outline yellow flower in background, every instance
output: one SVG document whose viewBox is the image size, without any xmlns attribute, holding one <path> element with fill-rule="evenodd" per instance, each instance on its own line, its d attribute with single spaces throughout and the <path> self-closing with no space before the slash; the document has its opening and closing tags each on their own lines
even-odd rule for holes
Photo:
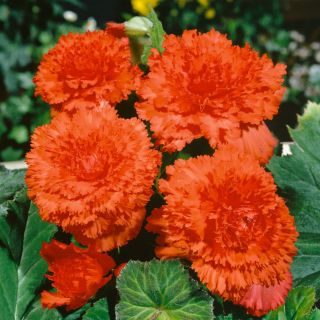
<svg viewBox="0 0 320 320">
<path fill-rule="evenodd" d="M 187 2 L 187 0 L 177 0 L 178 5 L 180 8 L 184 8 Z"/>
<path fill-rule="evenodd" d="M 198 0 L 198 3 L 203 7 L 208 7 L 210 3 L 210 0 Z"/>
<path fill-rule="evenodd" d="M 216 10 L 214 8 L 210 8 L 206 10 L 205 13 L 205 18 L 209 20 L 209 19 L 213 19 L 216 15 Z"/>
<path fill-rule="evenodd" d="M 160 0 L 131 0 L 131 4 L 133 8 L 133 10 L 143 15 L 148 15 L 149 11 L 150 13 L 150 8 L 154 8 L 158 5 L 159 1 Z"/>
</svg>

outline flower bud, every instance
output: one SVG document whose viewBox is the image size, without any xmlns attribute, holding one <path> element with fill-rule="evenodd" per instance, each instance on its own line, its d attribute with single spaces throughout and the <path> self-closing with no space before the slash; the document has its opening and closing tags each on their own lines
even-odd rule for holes
<svg viewBox="0 0 320 320">
<path fill-rule="evenodd" d="M 128 36 L 142 36 L 150 34 L 150 32 L 153 26 L 153 24 L 148 18 L 139 16 L 135 16 L 128 21 L 124 23 L 125 27 L 125 31 Z"/>
</svg>

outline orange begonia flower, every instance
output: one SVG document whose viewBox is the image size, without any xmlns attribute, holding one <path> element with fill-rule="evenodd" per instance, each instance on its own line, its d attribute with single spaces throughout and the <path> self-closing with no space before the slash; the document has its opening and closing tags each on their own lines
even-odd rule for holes
<svg viewBox="0 0 320 320">
<path fill-rule="evenodd" d="M 54 240 L 49 243 L 44 243 L 41 250 L 41 256 L 48 262 L 48 271 L 53 274 L 45 276 L 50 280 L 53 281 L 52 285 L 56 290 L 56 292 L 42 291 L 41 296 L 42 306 L 50 309 L 65 305 L 67 310 L 77 309 L 83 305 L 103 286 L 112 278 L 111 270 L 115 267 L 115 263 L 113 259 L 106 254 L 99 253 L 92 248 L 86 249 L 82 249 L 76 246 L 72 243 L 68 245 Z"/>
<path fill-rule="evenodd" d="M 57 45 L 46 54 L 40 64 L 36 75 L 34 79 L 36 86 L 35 96 L 42 96 L 43 100 L 53 105 L 60 105 L 64 111 L 74 111 L 79 108 L 88 107 L 92 108 L 99 102 L 104 99 L 114 104 L 126 99 L 131 92 L 137 87 L 141 73 L 138 67 L 131 64 L 131 56 L 129 44 L 127 38 L 119 39 L 115 37 L 110 33 L 106 31 L 95 31 L 82 34 L 69 34 L 61 37 Z"/>
<path fill-rule="evenodd" d="M 125 27 L 124 23 L 108 22 L 106 24 L 106 28 L 107 32 L 111 34 L 115 37 L 117 38 L 121 38 L 126 37 L 125 28 Z"/>
<path fill-rule="evenodd" d="M 278 306 L 284 303 L 284 299 L 292 287 L 292 276 L 289 271 L 284 279 L 274 286 L 267 287 L 262 285 L 254 285 L 249 289 L 241 300 L 240 304 L 247 308 L 249 312 L 258 316 L 263 316 L 266 312 L 266 310 L 273 310 L 278 308 Z"/>
<path fill-rule="evenodd" d="M 129 119 L 123 119 L 118 117 L 114 108 L 105 105 L 92 110 L 81 110 L 71 116 L 63 112 L 54 117 L 50 124 L 37 128 L 33 134 L 31 143 L 32 149 L 26 156 L 28 167 L 26 178 L 29 196 L 38 207 L 42 219 L 62 226 L 65 230 L 74 234 L 78 242 L 86 245 L 96 244 L 99 250 L 106 251 L 125 244 L 136 236 L 139 231 L 145 215 L 145 207 L 152 193 L 152 185 L 157 174 L 161 159 L 159 152 L 153 149 L 143 122 L 135 118 Z"/>
<path fill-rule="evenodd" d="M 264 170 L 254 158 L 242 154 L 232 153 L 227 148 L 217 151 L 214 157 L 204 156 L 193 159 L 176 161 L 174 165 L 167 167 L 168 180 L 160 180 L 160 191 L 165 195 L 166 203 L 162 208 L 154 210 L 148 221 L 147 229 L 158 234 L 156 254 L 161 258 L 181 257 L 190 260 L 201 281 L 206 284 L 210 291 L 247 308 L 249 312 L 255 315 L 264 314 L 282 304 L 291 285 L 291 279 L 288 275 L 291 263 L 296 251 L 294 244 L 298 235 L 294 225 L 294 220 L 284 202 L 276 193 L 276 187 L 272 175 Z"/>
<path fill-rule="evenodd" d="M 243 48 L 234 45 L 223 35 L 213 30 L 204 34 L 199 34 L 195 31 L 185 31 L 181 37 L 170 35 L 165 38 L 164 45 L 164 52 L 161 54 L 155 50 L 149 59 L 150 71 L 141 83 L 138 93 L 142 100 L 137 106 L 137 110 L 140 117 L 150 121 L 151 127 L 158 144 L 164 145 L 164 149 L 170 152 L 181 149 L 193 140 L 203 136 L 208 139 L 212 147 L 234 141 L 242 136 L 242 127 L 246 128 L 264 126 L 263 120 L 270 119 L 277 113 L 279 105 L 285 90 L 282 86 L 285 66 L 281 64 L 273 65 L 272 61 L 265 55 L 261 57 L 247 45 Z"/>
<path fill-rule="evenodd" d="M 274 153 L 274 150 L 278 143 L 278 141 L 272 134 L 263 121 L 260 125 L 256 126 L 243 126 L 241 129 L 241 136 L 229 142 L 228 145 L 233 146 L 238 152 L 250 155 L 256 159 L 262 164 L 266 164 L 270 160 Z M 223 149 L 225 146 L 223 144 Z"/>
</svg>

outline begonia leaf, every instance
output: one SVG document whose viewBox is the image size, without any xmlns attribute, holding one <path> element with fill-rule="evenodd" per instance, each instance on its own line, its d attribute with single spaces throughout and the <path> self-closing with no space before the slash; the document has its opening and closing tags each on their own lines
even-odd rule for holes
<svg viewBox="0 0 320 320">
<path fill-rule="evenodd" d="M 25 320 L 62 320 L 62 317 L 59 312 L 55 309 L 46 309 L 42 307 L 40 300 L 37 300 L 35 304 L 33 305 L 31 311 L 22 319 Z"/>
<path fill-rule="evenodd" d="M 286 310 L 286 315 L 288 319 L 296 318 L 297 319 L 304 319 L 310 313 L 315 302 L 315 289 L 311 287 L 297 287 L 290 291 L 286 300 L 285 308 Z"/>
<path fill-rule="evenodd" d="M 319 320 L 320 318 L 320 310 L 318 309 L 315 310 L 308 316 L 306 320 Z"/>
<path fill-rule="evenodd" d="M 0 298 L 1 312 L 4 319 L 15 319 L 15 303 L 17 295 L 17 268 L 14 262 L 10 257 L 7 250 L 4 248 L 0 248 Z"/>
<path fill-rule="evenodd" d="M 82 319 L 83 314 L 91 307 L 90 303 L 87 303 L 87 304 L 69 314 L 65 317 L 64 316 L 64 320 L 75 320 Z"/>
<path fill-rule="evenodd" d="M 139 320 L 143 319 L 166 320 L 176 320 L 181 319 L 188 320 L 208 320 L 213 319 L 213 300 L 208 293 L 200 289 L 199 285 L 194 281 L 189 279 L 189 274 L 179 261 L 175 260 L 161 261 L 155 259 L 149 262 L 130 261 L 122 271 L 120 275 L 117 279 L 117 285 L 120 295 L 120 301 L 116 308 L 116 318 L 120 320 Z"/>
<path fill-rule="evenodd" d="M 85 314 L 82 319 L 85 320 L 108 320 L 110 319 L 109 314 L 107 301 L 104 299 L 102 299 L 98 301 L 90 308 L 89 308 Z"/>
<path fill-rule="evenodd" d="M 314 288 L 310 287 L 297 287 L 290 291 L 287 298 L 284 306 L 282 306 L 276 310 L 269 313 L 264 319 L 267 320 L 305 320 L 312 315 L 311 313 L 313 306 L 315 302 L 315 292 Z"/>
<path fill-rule="evenodd" d="M 277 309 L 271 312 L 266 316 L 262 319 L 267 320 L 287 320 L 285 313 L 285 311 L 284 306 L 282 306 Z"/>
<path fill-rule="evenodd" d="M 151 43 L 150 44 L 146 44 L 144 47 L 143 53 L 141 57 L 141 61 L 143 64 L 147 64 L 149 56 L 150 56 L 151 50 L 153 48 L 157 49 L 161 54 L 164 50 L 162 44 L 163 46 L 164 35 L 165 33 L 162 24 L 158 18 L 157 15 L 154 10 L 151 10 L 151 11 L 148 17 L 149 19 L 153 24 L 153 25 L 150 32 L 150 39 Z"/>
<path fill-rule="evenodd" d="M 5 231 L 7 232 L 2 240 L 6 248 L 1 248 L 0 279 L 1 286 L 0 296 L 1 316 L 5 319 L 10 319 L 19 320 L 23 318 L 30 304 L 35 298 L 37 293 L 36 291 L 43 281 L 47 266 L 46 262 L 40 257 L 39 251 L 44 241 L 49 241 L 57 229 L 55 225 L 48 224 L 40 219 L 37 209 L 30 201 L 27 197 L 25 187 L 16 193 L 13 200 L 8 203 L 7 216 L 2 216 L 0 225 L 6 225 Z"/>
<path fill-rule="evenodd" d="M 25 143 L 29 140 L 29 133 L 27 127 L 24 125 L 19 125 L 21 124 L 14 126 L 8 135 L 9 138 L 14 140 L 18 143 L 20 144 Z"/>
<path fill-rule="evenodd" d="M 300 234 L 296 245 L 299 251 L 293 262 L 292 271 L 295 285 L 315 286 L 317 295 L 320 296 L 320 104 L 309 103 L 303 116 L 299 117 L 298 125 L 296 129 L 290 129 L 290 133 L 295 143 L 291 148 L 292 155 L 283 157 L 274 156 L 268 165 L 268 167 L 272 172 L 283 197 L 286 198 L 290 211 L 294 215 L 296 226 Z"/>
<path fill-rule="evenodd" d="M 8 201 L 12 200 L 16 192 L 24 186 L 24 180 L 25 170 L 9 170 L 2 166 L 0 166 L 0 216 L 5 214 L 7 213 L 7 209 Z"/>
</svg>

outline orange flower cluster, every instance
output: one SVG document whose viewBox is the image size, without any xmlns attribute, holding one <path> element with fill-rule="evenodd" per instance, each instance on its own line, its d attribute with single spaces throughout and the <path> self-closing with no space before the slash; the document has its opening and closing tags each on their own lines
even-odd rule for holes
<svg viewBox="0 0 320 320">
<path fill-rule="evenodd" d="M 131 91 L 135 90 L 139 83 L 141 72 L 137 66 L 132 66 L 130 50 L 128 39 L 124 38 L 120 40 L 107 31 L 95 31 L 82 34 L 70 34 L 61 37 L 57 45 L 44 56 L 34 80 L 36 87 L 36 95 L 41 96 L 43 100 L 54 106 L 56 110 L 72 111 L 88 107 L 95 108 L 97 101 L 106 100 L 113 104 L 127 98 Z"/>
<path fill-rule="evenodd" d="M 153 211 L 148 219 L 147 230 L 159 234 L 156 255 L 161 258 L 181 257 L 190 260 L 201 281 L 214 293 L 243 306 L 252 314 L 260 316 L 282 304 L 292 284 L 290 265 L 296 252 L 294 244 L 297 234 L 293 220 L 283 200 L 277 195 L 273 177 L 260 166 L 268 161 L 277 142 L 264 122 L 275 115 L 285 90 L 282 86 L 285 65 L 275 65 L 265 56 L 261 57 L 248 46 L 242 48 L 235 46 L 224 36 L 213 30 L 204 34 L 186 30 L 181 37 L 170 35 L 165 37 L 163 55 L 154 50 L 149 61 L 150 72 L 144 78 L 137 66 L 132 66 L 129 44 L 121 24 L 109 24 L 107 30 L 63 36 L 55 47 L 44 58 L 35 77 L 36 93 L 53 106 L 54 116 L 50 124 L 37 128 L 32 137 L 31 150 L 26 156 L 28 167 L 26 178 L 29 196 L 38 207 L 42 219 L 56 224 L 74 235 L 77 241 L 90 249 L 82 249 L 54 241 L 50 244 L 44 244 L 41 254 L 48 261 L 51 281 L 57 292 L 42 292 L 42 304 L 49 308 L 66 305 L 68 309 L 75 309 L 82 305 L 110 279 L 110 275 L 105 277 L 115 265 L 108 255 L 100 253 L 124 245 L 138 234 L 145 218 L 146 206 L 152 194 L 152 186 L 161 164 L 161 154 L 153 148 L 144 123 L 137 118 L 125 119 L 119 117 L 114 107 L 136 89 L 141 101 L 136 106 L 140 119 L 149 121 L 157 144 L 169 152 L 180 150 L 194 139 L 206 137 L 213 148 L 217 149 L 213 157 L 203 156 L 193 159 L 176 161 L 174 165 L 167 168 L 167 180 L 160 180 L 160 191 L 165 195 L 166 205 Z M 113 272 L 118 276 L 123 265 Z"/>
<path fill-rule="evenodd" d="M 112 277 L 111 270 L 115 267 L 115 263 L 112 258 L 105 254 L 99 253 L 92 248 L 86 249 L 81 249 L 72 244 L 68 245 L 54 240 L 50 243 L 44 243 L 41 250 L 41 255 L 48 263 L 48 270 L 53 275 L 46 275 L 48 279 L 53 281 L 53 286 L 57 292 L 42 291 L 41 298 L 43 306 L 49 308 L 55 308 L 60 306 L 67 305 L 66 309 L 69 310 L 77 309 L 86 303 L 88 299 L 95 295 L 97 291 L 109 281 Z"/>
<path fill-rule="evenodd" d="M 276 195 L 276 188 L 272 176 L 263 169 L 256 160 L 251 157 L 237 154 L 231 147 L 216 152 L 215 157 L 203 156 L 185 161 L 179 159 L 173 166 L 167 167 L 167 180 L 160 180 L 160 190 L 165 196 L 167 204 L 153 212 L 152 216 L 148 218 L 147 230 L 160 234 L 156 254 L 161 258 L 181 257 L 190 260 L 200 279 L 213 293 L 217 293 L 226 299 L 245 306 L 253 314 L 259 316 L 282 304 L 291 286 L 290 264 L 296 252 L 294 244 L 297 237 L 294 221 L 282 199 Z"/>
<path fill-rule="evenodd" d="M 160 153 L 154 150 L 143 122 L 137 119 L 123 119 L 118 116 L 114 107 L 117 103 L 127 99 L 128 95 L 138 87 L 142 73 L 138 67 L 132 65 L 130 48 L 128 39 L 120 36 L 111 29 L 104 31 L 87 32 L 83 34 L 69 34 L 61 38 L 57 45 L 44 56 L 34 80 L 36 87 L 36 95 L 41 95 L 44 100 L 51 104 L 53 118 L 50 124 L 37 128 L 32 137 L 31 150 L 26 157 L 28 167 L 26 178 L 29 196 L 38 207 L 41 218 L 56 224 L 68 232 L 72 233 L 79 243 L 89 246 L 85 251 L 72 245 L 68 246 L 54 241 L 50 244 L 45 244 L 42 250 L 42 255 L 48 262 L 52 276 L 48 276 L 57 292 L 42 292 L 42 305 L 51 308 L 67 304 L 67 310 L 75 309 L 82 305 L 101 287 L 110 279 L 103 276 L 115 266 L 113 260 L 107 255 L 98 252 L 107 251 L 125 244 L 138 234 L 145 216 L 145 207 L 152 193 L 152 186 L 160 165 Z M 114 271 L 116 275 L 121 271 L 120 267 Z M 72 275 L 68 274 L 73 269 Z"/>
<path fill-rule="evenodd" d="M 208 139 L 212 147 L 244 138 L 243 144 L 247 145 L 246 132 L 264 126 L 263 120 L 272 118 L 277 112 L 280 102 L 285 90 L 282 86 L 286 66 L 279 64 L 274 66 L 271 60 L 265 56 L 261 57 L 247 45 L 244 49 L 234 45 L 217 31 L 213 30 L 204 34 L 199 34 L 195 31 L 185 31 L 181 38 L 171 35 L 167 36 L 164 42 L 164 51 L 162 55 L 154 51 L 149 61 L 150 71 L 143 81 L 138 91 L 143 101 L 136 106 L 141 118 L 150 121 L 152 130 L 159 144 L 163 144 L 165 149 L 170 152 L 180 150 L 194 139 L 204 136 Z M 255 147 L 254 154 L 258 153 L 260 158 L 266 154 L 271 154 L 275 145 L 275 140 L 269 131 L 263 129 L 269 143 L 264 145 L 267 149 L 262 151 L 257 141 L 250 141 L 246 150 Z"/>
<path fill-rule="evenodd" d="M 104 105 L 92 110 L 81 110 L 71 116 L 65 113 L 58 114 L 49 125 L 45 125 L 36 129 L 32 137 L 31 143 L 32 149 L 26 156 L 28 167 L 26 178 L 29 196 L 38 207 L 42 219 L 57 224 L 73 234 L 80 243 L 87 245 L 95 244 L 99 250 L 106 251 L 123 245 L 136 236 L 139 231 L 145 216 L 145 207 L 152 193 L 152 184 L 157 174 L 160 163 L 160 154 L 155 150 L 151 149 L 151 144 L 143 123 L 137 119 L 122 119 L 118 117 L 114 108 Z"/>
</svg>

